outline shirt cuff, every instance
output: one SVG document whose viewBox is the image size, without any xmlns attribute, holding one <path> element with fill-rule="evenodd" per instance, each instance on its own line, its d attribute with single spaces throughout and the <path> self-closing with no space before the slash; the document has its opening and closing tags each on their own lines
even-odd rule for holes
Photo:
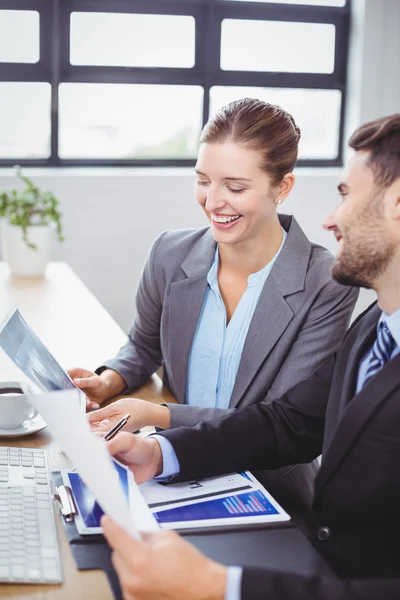
<svg viewBox="0 0 400 600">
<path fill-rule="evenodd" d="M 151 437 L 157 440 L 160 446 L 163 460 L 163 469 L 162 473 L 158 476 L 153 479 L 156 481 L 166 481 L 179 474 L 180 470 L 180 465 L 177 457 L 171 442 L 164 437 L 156 434 L 152 434 Z"/>
<path fill-rule="evenodd" d="M 228 567 L 227 582 L 225 597 L 225 600 L 241 600 L 241 585 L 242 573 L 243 569 L 240 567 Z"/>
</svg>

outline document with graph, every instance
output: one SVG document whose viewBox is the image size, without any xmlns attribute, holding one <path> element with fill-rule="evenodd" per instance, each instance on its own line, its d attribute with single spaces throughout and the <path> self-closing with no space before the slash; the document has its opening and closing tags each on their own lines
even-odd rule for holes
<svg viewBox="0 0 400 600">
<path fill-rule="evenodd" d="M 277 524 L 289 521 L 290 517 L 271 495 L 250 472 L 244 472 L 219 477 L 182 483 L 164 485 L 152 481 L 140 486 L 142 494 L 160 527 L 164 529 L 174 529 L 179 530 L 226 527 L 238 527 L 265 524 Z"/>
</svg>

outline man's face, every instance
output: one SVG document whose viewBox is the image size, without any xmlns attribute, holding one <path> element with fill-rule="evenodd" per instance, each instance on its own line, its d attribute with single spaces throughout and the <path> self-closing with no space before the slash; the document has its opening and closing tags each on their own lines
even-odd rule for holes
<svg viewBox="0 0 400 600">
<path fill-rule="evenodd" d="M 324 223 L 324 228 L 333 231 L 339 244 L 337 255 L 332 267 L 332 276 L 338 282 L 345 285 L 350 285 L 368 288 L 374 287 L 374 282 L 383 274 L 390 263 L 396 251 L 397 245 L 391 240 L 389 223 L 385 215 L 385 191 L 375 187 L 373 171 L 368 165 L 369 151 L 357 151 L 350 161 L 343 174 L 341 182 L 338 187 L 342 200 L 340 204 Z"/>
</svg>

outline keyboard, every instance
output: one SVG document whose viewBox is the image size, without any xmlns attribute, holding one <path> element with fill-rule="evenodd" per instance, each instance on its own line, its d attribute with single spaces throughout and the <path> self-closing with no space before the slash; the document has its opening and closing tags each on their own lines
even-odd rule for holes
<svg viewBox="0 0 400 600">
<path fill-rule="evenodd" d="M 59 546 L 58 542 L 47 458 L 45 451 L 40 449 L 0 447 L 0 583 L 28 583 L 55 584 L 63 581 Z"/>
</svg>

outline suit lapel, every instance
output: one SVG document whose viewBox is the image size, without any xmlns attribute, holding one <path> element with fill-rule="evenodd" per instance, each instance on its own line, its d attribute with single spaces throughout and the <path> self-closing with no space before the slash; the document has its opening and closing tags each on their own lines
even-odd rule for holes
<svg viewBox="0 0 400 600">
<path fill-rule="evenodd" d="M 285 215 L 279 216 L 282 227 L 287 231 L 287 237 L 284 245 L 266 281 L 254 312 L 246 338 L 237 375 L 230 402 L 230 407 L 238 407 L 246 391 L 251 384 L 258 371 L 269 355 L 289 324 L 294 315 L 292 310 L 284 298 L 304 289 L 305 282 L 311 249 L 311 244 L 293 217 Z M 292 258 L 296 256 L 296 263 Z"/>
<path fill-rule="evenodd" d="M 168 335 L 171 364 L 176 365 L 173 371 L 173 385 L 177 400 L 183 404 L 185 397 L 189 354 L 207 288 L 207 274 L 213 261 L 216 247 L 216 243 L 209 228 L 193 248 L 180 267 L 187 278 L 172 283 L 170 290 L 169 313 L 169 335 Z"/>
<path fill-rule="evenodd" d="M 323 456 L 322 464 L 316 479 L 315 495 L 319 494 L 322 488 L 333 475 L 349 451 L 366 424 L 374 414 L 396 388 L 400 387 L 400 379 L 399 375 L 400 365 L 400 354 L 388 363 L 382 369 L 346 406 L 340 418 L 328 448 Z"/>
<path fill-rule="evenodd" d="M 376 336 L 376 321 L 362 332 L 358 341 L 353 346 L 347 358 L 343 381 L 339 412 L 341 413 L 346 407 L 355 394 L 357 383 L 359 366 L 364 356 L 374 343 Z"/>
</svg>

